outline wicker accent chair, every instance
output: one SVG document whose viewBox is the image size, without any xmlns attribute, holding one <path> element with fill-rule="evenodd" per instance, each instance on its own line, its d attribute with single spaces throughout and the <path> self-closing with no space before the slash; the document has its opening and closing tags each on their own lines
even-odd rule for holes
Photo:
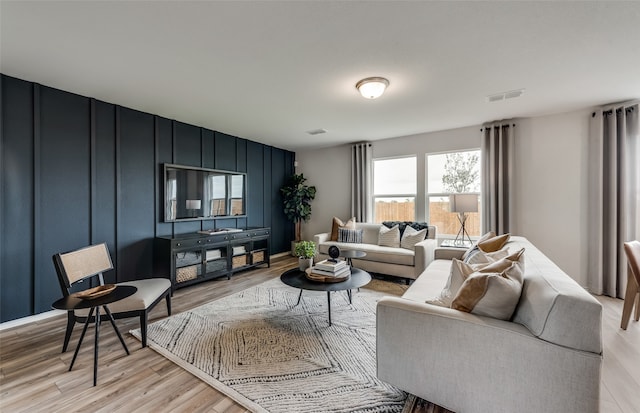
<svg viewBox="0 0 640 413">
<path fill-rule="evenodd" d="M 72 286 L 85 281 L 88 289 L 91 283 L 86 281 L 97 277 L 98 285 L 104 285 L 103 272 L 114 269 L 106 243 L 86 247 L 73 251 L 53 255 L 53 261 L 58 277 L 62 292 L 65 297 L 71 294 Z M 171 315 L 171 281 L 164 278 L 152 278 L 148 279 L 119 283 L 115 285 L 127 285 L 137 287 L 137 292 L 133 295 L 109 305 L 109 309 L 115 319 L 139 317 L 143 347 L 147 346 L 147 326 L 148 314 L 154 306 L 164 298 L 166 302 L 168 315 Z M 67 323 L 62 352 L 66 352 L 75 323 L 85 323 L 90 310 L 76 310 L 67 312 Z M 103 322 L 108 319 L 106 314 L 100 317 Z M 95 321 L 94 315 L 90 321 Z"/>
</svg>

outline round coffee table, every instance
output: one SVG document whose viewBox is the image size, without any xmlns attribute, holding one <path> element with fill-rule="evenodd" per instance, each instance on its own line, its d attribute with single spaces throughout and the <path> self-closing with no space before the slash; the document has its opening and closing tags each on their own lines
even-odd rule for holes
<svg viewBox="0 0 640 413">
<path fill-rule="evenodd" d="M 340 282 L 321 282 L 309 280 L 306 276 L 305 272 L 295 268 L 287 271 L 282 274 L 280 278 L 283 283 L 292 287 L 301 289 L 296 306 L 300 303 L 303 290 L 320 291 L 327 291 L 328 313 L 329 326 L 331 323 L 331 306 L 330 293 L 333 291 L 346 291 L 351 304 L 352 300 L 351 290 L 362 287 L 371 281 L 371 277 L 369 273 L 360 269 L 351 267 L 351 275 L 347 280 Z"/>
</svg>

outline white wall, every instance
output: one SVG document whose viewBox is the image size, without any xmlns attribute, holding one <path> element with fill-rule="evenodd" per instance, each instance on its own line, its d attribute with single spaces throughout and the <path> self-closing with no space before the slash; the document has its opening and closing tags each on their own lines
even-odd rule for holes
<svg viewBox="0 0 640 413">
<path fill-rule="evenodd" d="M 302 239 L 311 240 L 314 234 L 331 231 L 332 217 L 337 216 L 346 220 L 350 212 L 350 146 L 343 145 L 334 147 L 297 152 L 296 157 L 297 164 L 296 173 L 302 173 L 307 179 L 307 184 L 316 186 L 317 192 L 316 198 L 312 203 L 312 215 L 310 221 L 302 224 Z"/>
<path fill-rule="evenodd" d="M 525 236 L 562 269 L 582 285 L 586 285 L 587 230 L 587 193 L 588 121 L 591 110 L 586 110 L 517 120 L 515 158 L 514 234 Z M 343 145 L 336 147 L 297 152 L 296 157 L 299 164 L 296 172 L 303 173 L 311 185 L 316 185 L 318 192 L 312 206 L 312 219 L 303 225 L 303 239 L 311 239 L 314 234 L 330 231 L 333 215 L 347 220 L 350 212 L 350 146 Z M 470 127 L 390 139 L 373 142 L 373 158 L 381 158 L 415 154 L 418 160 L 419 219 L 424 218 L 424 154 L 475 148 L 479 148 L 481 134 L 479 126 Z"/>
<path fill-rule="evenodd" d="M 588 131 L 590 110 L 579 111 L 533 118 L 521 119 L 517 121 L 515 153 L 515 213 L 514 232 L 526 237 L 563 270 L 581 285 L 586 286 L 587 240 L 587 216 L 588 188 L 587 184 L 588 150 Z"/>
</svg>

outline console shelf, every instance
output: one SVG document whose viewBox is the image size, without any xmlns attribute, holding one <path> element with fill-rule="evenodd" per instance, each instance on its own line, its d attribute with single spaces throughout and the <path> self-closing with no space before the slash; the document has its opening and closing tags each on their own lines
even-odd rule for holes
<svg viewBox="0 0 640 413">
<path fill-rule="evenodd" d="M 178 235 L 174 237 L 159 237 L 155 238 L 156 246 L 156 275 L 170 278 L 173 290 L 189 285 L 224 276 L 230 279 L 233 273 L 265 264 L 270 267 L 269 245 L 270 241 L 270 228 L 245 228 L 240 231 L 232 232 L 216 232 L 209 234 L 194 233 Z"/>
</svg>

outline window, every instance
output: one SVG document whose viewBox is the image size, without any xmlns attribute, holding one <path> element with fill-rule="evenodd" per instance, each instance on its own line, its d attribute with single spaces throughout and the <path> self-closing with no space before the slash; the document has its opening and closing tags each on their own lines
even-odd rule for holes
<svg viewBox="0 0 640 413">
<path fill-rule="evenodd" d="M 409 157 L 373 160 L 374 223 L 379 223 L 386 221 L 414 221 L 416 216 L 415 205 L 417 186 L 417 165 L 415 156 Z"/>
<path fill-rule="evenodd" d="M 426 179 L 427 191 L 427 222 L 438 227 L 438 235 L 456 235 L 460 229 L 460 222 L 456 213 L 450 212 L 449 195 L 454 193 L 471 194 L 478 194 L 478 212 L 472 212 L 466 213 L 467 219 L 464 227 L 470 236 L 480 236 L 481 227 L 480 176 L 480 150 L 453 152 L 437 154 L 428 154 L 426 158 L 426 165 L 427 175 Z"/>
</svg>

